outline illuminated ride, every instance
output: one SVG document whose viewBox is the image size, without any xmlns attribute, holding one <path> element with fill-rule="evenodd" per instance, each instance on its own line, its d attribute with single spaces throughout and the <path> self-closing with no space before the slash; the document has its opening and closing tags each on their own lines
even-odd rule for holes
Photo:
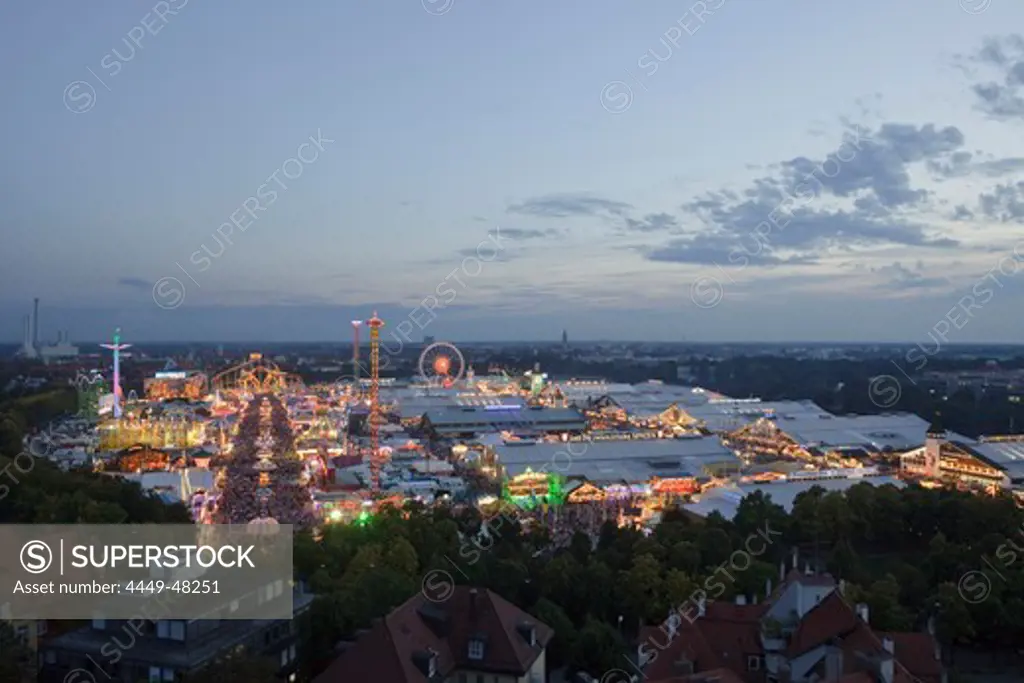
<svg viewBox="0 0 1024 683">
<path fill-rule="evenodd" d="M 113 368 L 112 389 L 114 398 L 113 411 L 114 418 L 121 419 L 123 412 L 123 391 L 120 382 L 120 352 L 131 347 L 131 345 L 121 343 L 121 328 L 116 328 L 112 344 L 101 344 L 100 347 L 113 350 Z"/>
<path fill-rule="evenodd" d="M 466 363 L 462 352 L 452 343 L 443 341 L 434 343 L 425 348 L 420 357 L 418 367 L 421 378 L 429 385 L 449 387 L 462 379 L 466 373 Z"/>
<path fill-rule="evenodd" d="M 251 353 L 245 362 L 222 371 L 213 377 L 212 384 L 216 392 L 237 392 L 255 395 L 262 394 L 275 394 L 302 389 L 304 385 L 300 377 L 283 371 L 274 363 L 259 353 Z"/>
<path fill-rule="evenodd" d="M 370 405 L 369 421 L 370 435 L 370 456 L 371 490 L 374 497 L 380 494 L 380 470 L 387 461 L 387 456 L 379 446 L 379 429 L 384 420 L 381 410 L 379 399 L 379 362 L 380 330 L 385 324 L 383 320 L 378 317 L 375 311 L 372 317 L 364 323 L 370 328 L 370 352 L 371 356 L 369 401 Z"/>
</svg>

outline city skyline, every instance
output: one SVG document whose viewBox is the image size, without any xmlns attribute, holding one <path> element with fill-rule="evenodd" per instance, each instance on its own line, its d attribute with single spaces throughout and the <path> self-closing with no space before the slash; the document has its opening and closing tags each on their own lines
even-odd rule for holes
<svg viewBox="0 0 1024 683">
<path fill-rule="evenodd" d="M 212 6 L 178 0 L 141 7 L 12 6 L 1 9 L 4 55 L 14 62 L 32 44 L 50 46 L 22 67 L 5 114 L 5 239 L 16 259 L 0 274 L 0 341 L 17 343 L 33 297 L 41 297 L 40 341 L 69 329 L 72 340 L 104 339 L 118 325 L 129 341 L 348 341 L 351 321 L 377 311 L 395 323 L 432 297 L 445 304 L 413 338 L 558 340 L 566 328 L 572 340 L 923 342 L 945 318 L 949 343 L 1014 342 L 1022 339 L 1024 221 L 1024 38 L 1003 31 L 1024 19 L 1024 7 L 1007 3 L 868 0 L 838 22 L 831 6 L 749 5 L 732 0 L 628 6 L 601 0 L 586 8 L 417 2 L 388 7 L 310 2 L 299 11 L 263 1 Z"/>
</svg>

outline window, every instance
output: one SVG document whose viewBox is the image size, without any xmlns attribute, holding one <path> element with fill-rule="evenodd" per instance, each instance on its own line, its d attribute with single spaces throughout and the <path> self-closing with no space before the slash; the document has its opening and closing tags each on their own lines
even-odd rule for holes
<svg viewBox="0 0 1024 683">
<path fill-rule="evenodd" d="M 161 683 L 161 677 L 162 671 L 160 667 L 150 667 L 149 670 L 149 678 L 148 676 L 149 683 Z"/>
<path fill-rule="evenodd" d="M 289 657 L 290 661 L 295 661 L 297 657 L 296 645 L 290 646 L 288 651 L 289 653 Z"/>
<path fill-rule="evenodd" d="M 57 659 L 56 652 L 52 650 L 48 650 L 45 654 L 45 662 L 48 664 L 56 664 Z"/>
<path fill-rule="evenodd" d="M 94 618 L 92 621 L 92 628 L 97 630 L 101 630 L 105 629 L 105 619 L 99 618 Z"/>
<path fill-rule="evenodd" d="M 16 632 L 16 637 L 18 641 L 24 645 L 29 642 L 29 630 L 28 626 L 22 625 L 17 627 Z"/>
<path fill-rule="evenodd" d="M 185 623 L 182 621 L 172 621 L 170 624 L 170 632 L 169 637 L 174 640 L 181 641 L 185 641 Z"/>
<path fill-rule="evenodd" d="M 159 620 L 156 625 L 157 637 L 159 638 L 166 639 L 170 637 L 170 622 L 163 620 Z"/>
<path fill-rule="evenodd" d="M 482 660 L 484 655 L 484 645 L 482 641 L 476 640 L 469 641 L 468 652 L 468 657 L 473 660 Z"/>
<path fill-rule="evenodd" d="M 748 656 L 747 666 L 749 671 L 759 671 L 761 667 L 761 662 L 760 657 L 755 655 L 756 656 Z"/>
<path fill-rule="evenodd" d="M 165 668 L 163 671 L 163 681 L 166 683 L 174 683 L 175 679 L 175 672 L 173 669 Z"/>
<path fill-rule="evenodd" d="M 286 649 L 281 651 L 280 656 L 280 665 L 283 669 L 289 662 L 288 657 L 288 650 Z"/>
<path fill-rule="evenodd" d="M 46 634 L 48 631 L 48 624 L 46 620 L 37 620 L 37 635 L 41 636 Z"/>
</svg>

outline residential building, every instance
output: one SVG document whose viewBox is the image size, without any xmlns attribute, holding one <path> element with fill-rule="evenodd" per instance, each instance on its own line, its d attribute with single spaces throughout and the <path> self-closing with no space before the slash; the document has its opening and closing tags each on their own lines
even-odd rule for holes
<svg viewBox="0 0 1024 683">
<path fill-rule="evenodd" d="M 850 605 L 843 596 L 842 581 L 838 585 L 830 575 L 798 571 L 794 557 L 794 566 L 774 590 L 768 581 L 762 601 L 740 595 L 734 603 L 701 601 L 681 616 L 675 612 L 663 625 L 642 630 L 637 653 L 637 663 L 647 683 L 711 680 L 724 669 L 732 675 L 717 675 L 721 681 L 739 680 L 748 683 L 945 683 L 947 677 L 933 632 L 884 633 L 871 628 L 867 605 Z"/>
<path fill-rule="evenodd" d="M 351 681 L 372 681 L 376 683 L 546 683 L 546 648 L 554 633 L 552 629 L 489 590 L 458 586 L 446 602 L 433 602 L 420 593 L 387 615 L 315 679 L 315 683 L 347 683 Z"/>
<path fill-rule="evenodd" d="M 190 675 L 228 655 L 245 652 L 279 662 L 278 676 L 284 681 L 295 681 L 298 665 L 298 618 L 304 615 L 312 605 L 313 595 L 298 591 L 294 596 L 294 618 L 273 620 L 232 620 L 210 619 L 180 620 L 114 620 L 94 619 L 88 626 L 51 638 L 41 649 L 42 682 L 47 683 L 69 680 L 72 672 L 80 670 L 108 683 L 187 683 Z"/>
</svg>

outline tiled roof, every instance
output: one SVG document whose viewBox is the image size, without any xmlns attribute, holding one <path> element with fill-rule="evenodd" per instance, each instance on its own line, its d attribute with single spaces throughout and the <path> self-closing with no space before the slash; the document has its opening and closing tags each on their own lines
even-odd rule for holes
<svg viewBox="0 0 1024 683">
<path fill-rule="evenodd" d="M 763 656 L 764 652 L 760 637 L 760 619 L 768 608 L 767 604 L 741 605 L 725 602 L 707 603 L 705 615 L 690 623 L 684 619 L 680 631 L 671 639 L 661 627 L 647 627 L 641 633 L 640 642 L 645 643 L 644 650 L 657 652 L 657 656 L 643 671 L 649 681 L 667 681 L 680 678 L 681 673 L 676 663 L 683 658 L 693 663 L 695 672 L 707 672 L 725 668 L 734 671 L 747 671 L 747 656 Z"/>
<path fill-rule="evenodd" d="M 390 613 L 316 679 L 316 683 L 340 683 L 363 680 L 379 683 L 425 683 L 429 681 L 416 661 L 429 652 L 436 653 L 436 672 L 444 678 L 457 669 L 469 669 L 521 677 L 529 670 L 553 635 L 552 629 L 490 591 L 460 586 L 445 603 L 432 603 L 421 592 Z M 483 659 L 469 659 L 469 643 L 474 640 L 484 642 Z M 531 645 L 519 627 L 531 625 L 535 628 L 536 645 Z"/>
</svg>

